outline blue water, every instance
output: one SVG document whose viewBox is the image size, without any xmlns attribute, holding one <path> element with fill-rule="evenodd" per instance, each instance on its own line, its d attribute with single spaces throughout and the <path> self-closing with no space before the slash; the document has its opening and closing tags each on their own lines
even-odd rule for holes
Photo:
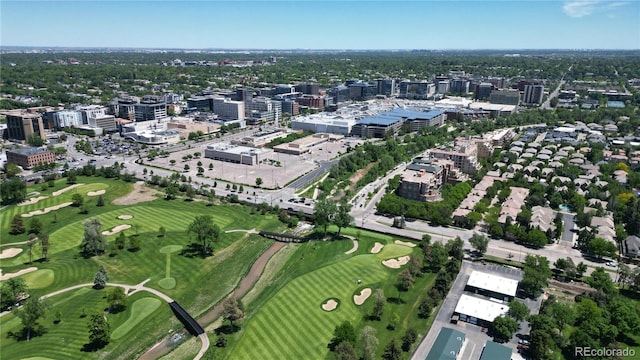
<svg viewBox="0 0 640 360">
<path fill-rule="evenodd" d="M 562 205 L 561 204 L 560 209 L 564 211 L 568 211 L 571 209 L 566 205 Z"/>
</svg>

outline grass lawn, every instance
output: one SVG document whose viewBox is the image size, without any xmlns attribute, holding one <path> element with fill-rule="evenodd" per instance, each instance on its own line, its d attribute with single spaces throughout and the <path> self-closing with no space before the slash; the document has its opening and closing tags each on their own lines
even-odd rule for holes
<svg viewBox="0 0 640 360">
<path fill-rule="evenodd" d="M 382 266 L 382 260 L 410 254 L 419 250 L 401 245 L 393 244 L 393 237 L 345 228 L 342 233 L 360 237 L 358 252 L 349 256 L 343 253 L 353 245 L 349 240 L 307 243 L 299 245 L 296 253 L 287 255 L 288 261 L 282 267 L 281 276 L 271 276 L 272 286 L 264 286 L 264 293 L 261 297 L 251 296 L 251 302 L 247 304 L 248 314 L 243 328 L 234 338 L 224 355 L 229 359 L 267 358 L 278 359 L 309 358 L 318 359 L 326 357 L 329 352 L 327 345 L 332 337 L 335 326 L 348 319 L 357 329 L 370 325 L 378 329 L 381 350 L 392 336 L 400 337 L 404 334 L 398 330 L 394 332 L 385 329 L 393 314 L 397 313 L 400 320 L 398 328 L 407 328 L 426 321 L 411 315 L 411 310 L 419 304 L 420 295 L 427 292 L 417 289 L 431 287 L 435 275 L 426 275 L 418 279 L 414 290 L 402 294 L 403 304 L 387 303 L 382 321 L 365 320 L 372 302 L 370 297 L 361 307 L 354 304 L 353 297 L 365 288 L 383 288 L 387 297 L 397 297 L 398 293 L 394 285 L 399 271 Z M 336 298 L 340 305 L 333 311 L 324 311 L 320 306 L 329 298 Z M 379 254 L 370 254 L 375 241 L 386 243 L 384 249 Z"/>
<path fill-rule="evenodd" d="M 126 206 L 112 205 L 111 200 L 126 194 L 132 185 L 108 179 L 79 177 L 77 182 L 87 184 L 75 189 L 83 192 L 106 188 L 104 207 L 95 207 L 95 197 L 85 197 L 85 202 L 89 201 L 90 211 L 88 215 L 79 214 L 77 208 L 66 208 L 58 211 L 57 221 L 53 223 L 53 213 L 39 216 L 43 224 L 43 231 L 50 234 L 50 247 L 48 261 L 39 261 L 39 244 L 34 248 L 34 264 L 28 264 L 28 257 L 24 253 L 14 259 L 2 259 L 3 273 L 9 273 L 31 266 L 39 267 L 37 271 L 23 276 L 36 297 L 76 284 L 91 282 L 100 265 L 106 268 L 110 281 L 133 285 L 150 278 L 147 286 L 160 290 L 180 302 L 183 307 L 196 317 L 208 310 L 233 290 L 253 262 L 272 242 L 257 235 L 240 232 L 224 233 L 229 229 L 257 229 L 276 232 L 282 225 L 274 215 L 253 213 L 249 208 L 236 205 L 222 205 L 206 206 L 204 202 L 175 200 L 169 201 L 159 200 Z M 112 343 L 105 348 L 105 353 L 89 354 L 79 351 L 87 340 L 86 318 L 81 321 L 67 315 L 87 307 L 87 312 L 106 309 L 106 300 L 100 299 L 105 293 L 86 288 L 49 299 L 53 306 L 45 322 L 50 332 L 28 343 L 17 341 L 6 336 L 8 332 L 20 330 L 19 321 L 9 314 L 0 318 L 2 346 L 2 358 L 42 357 L 79 359 L 99 357 L 109 352 L 108 357 L 132 358 L 152 345 L 170 331 L 183 328 L 164 301 L 157 309 L 151 311 L 150 300 L 135 301 L 149 296 L 148 292 L 135 294 L 130 300 L 128 311 L 110 316 L 112 330 L 117 332 Z M 133 225 L 124 234 L 129 236 L 137 233 L 142 243 L 141 249 L 134 252 L 122 248 L 116 256 L 103 255 L 87 259 L 80 256 L 78 247 L 83 235 L 83 221 L 94 216 L 103 223 L 102 231 L 121 224 Z M 222 229 L 220 240 L 214 245 L 215 255 L 202 259 L 198 254 L 190 255 L 182 252 L 193 240 L 186 230 L 194 216 L 208 213 Z M 73 189 L 54 198 L 50 197 L 35 204 L 23 207 L 11 206 L 2 210 L 1 240 L 5 243 L 27 240 L 26 234 L 16 236 L 8 235 L 8 223 L 14 214 L 27 212 L 66 201 L 64 197 L 73 195 Z M 67 186 L 64 180 L 57 180 L 55 188 L 42 192 L 37 184 L 34 190 L 43 196 Z M 147 317 L 130 317 L 131 308 L 145 309 L 153 314 Z M 56 307 L 62 307 L 63 321 L 59 324 L 52 324 Z M 165 237 L 159 237 L 158 229 L 162 225 L 166 230 Z M 118 215 L 134 215 L 131 220 L 119 220 Z M 105 237 L 110 244 L 118 234 Z M 173 283 L 167 284 L 168 272 Z M 52 199 L 56 201 L 43 205 Z M 62 337 L 65 345 L 61 346 Z"/>
</svg>

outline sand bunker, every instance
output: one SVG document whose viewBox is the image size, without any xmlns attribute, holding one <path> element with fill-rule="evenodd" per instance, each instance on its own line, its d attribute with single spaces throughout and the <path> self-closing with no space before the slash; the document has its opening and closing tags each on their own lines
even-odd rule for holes
<svg viewBox="0 0 640 360">
<path fill-rule="evenodd" d="M 58 196 L 63 193 L 70 190 L 83 185 L 85 184 L 75 184 L 70 186 L 69 186 L 60 190 L 56 191 L 52 193 L 52 196 Z"/>
<path fill-rule="evenodd" d="M 125 215 L 120 215 L 116 218 L 118 219 L 123 220 L 128 220 L 133 218 L 133 215 L 123 214 Z"/>
<path fill-rule="evenodd" d="M 376 254 L 380 252 L 383 249 L 384 245 L 382 243 L 378 242 L 376 242 L 371 250 L 371 253 Z"/>
<path fill-rule="evenodd" d="M 411 248 L 418 246 L 415 243 L 402 241 L 399 240 L 395 240 L 394 243 L 400 245 L 411 247 L 413 247 Z"/>
<path fill-rule="evenodd" d="M 23 269 L 17 272 L 5 274 L 3 276 L 1 270 L 0 271 L 0 281 L 8 280 L 9 279 L 18 276 L 35 271 L 38 269 L 35 267 L 28 267 L 30 268 Z"/>
<path fill-rule="evenodd" d="M 139 181 L 135 183 L 134 182 L 133 191 L 128 194 L 121 197 L 112 201 L 113 205 L 133 205 L 142 202 L 152 201 L 157 199 L 156 195 L 163 195 L 163 193 L 157 190 L 147 187 L 143 181 Z"/>
<path fill-rule="evenodd" d="M 322 305 L 322 309 L 326 311 L 331 311 L 337 308 L 338 302 L 333 299 L 329 299 L 328 301 L 323 304 Z"/>
<path fill-rule="evenodd" d="M 20 248 L 8 248 L 10 249 L 6 249 L 1 252 L 0 253 L 0 259 L 5 259 L 14 257 L 21 253 L 24 250 Z"/>
<path fill-rule="evenodd" d="M 106 193 L 106 191 L 105 189 L 101 189 L 103 190 L 91 191 L 87 192 L 87 196 L 89 196 L 89 197 L 102 195 Z"/>
<path fill-rule="evenodd" d="M 22 214 L 21 217 L 26 218 L 38 215 L 42 215 L 68 206 L 72 205 L 72 202 L 67 202 L 53 206 L 45 208 L 46 209 L 32 211 L 28 213 Z"/>
<path fill-rule="evenodd" d="M 41 200 L 48 198 L 48 196 L 38 196 L 40 197 L 31 198 L 16 205 L 18 206 L 22 206 L 31 205 L 36 203 Z"/>
<path fill-rule="evenodd" d="M 400 257 L 396 259 L 389 259 L 382 262 L 384 266 L 394 269 L 397 269 L 404 265 L 408 263 L 410 259 L 410 256 L 406 256 Z"/>
<path fill-rule="evenodd" d="M 354 302 L 357 305 L 362 305 L 371 294 L 372 292 L 371 288 L 366 288 L 362 290 L 359 295 L 355 295 L 353 296 Z"/>
<path fill-rule="evenodd" d="M 121 231 L 131 228 L 131 225 L 127 224 L 122 224 L 124 225 L 119 225 L 113 228 L 112 230 L 108 231 L 103 231 L 102 234 L 106 236 L 113 235 Z"/>
</svg>

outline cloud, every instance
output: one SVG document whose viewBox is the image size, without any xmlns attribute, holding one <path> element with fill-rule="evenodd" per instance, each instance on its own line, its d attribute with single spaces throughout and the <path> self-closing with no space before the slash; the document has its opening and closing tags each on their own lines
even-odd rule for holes
<svg viewBox="0 0 640 360">
<path fill-rule="evenodd" d="M 629 2 L 615 2 L 599 0 L 572 0 L 564 3 L 563 8 L 564 13 L 570 17 L 577 18 L 585 17 L 591 15 L 596 12 L 609 12 L 619 7 L 627 5 Z"/>
</svg>

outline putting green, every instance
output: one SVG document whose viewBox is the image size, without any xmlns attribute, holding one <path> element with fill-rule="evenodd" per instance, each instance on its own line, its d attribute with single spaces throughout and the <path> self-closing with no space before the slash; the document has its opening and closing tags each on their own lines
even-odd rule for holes
<svg viewBox="0 0 640 360">
<path fill-rule="evenodd" d="M 167 290 L 175 288 L 176 284 L 176 279 L 172 277 L 166 277 L 168 278 L 164 278 L 158 281 L 159 286 L 163 288 L 163 289 L 167 289 Z"/>
<path fill-rule="evenodd" d="M 158 251 L 161 253 L 168 254 L 177 252 L 181 250 L 183 246 L 179 245 L 169 245 L 163 247 Z"/>
<path fill-rule="evenodd" d="M 54 271 L 50 269 L 42 269 L 23 275 L 22 277 L 25 281 L 28 287 L 32 289 L 40 289 L 45 288 L 53 283 L 54 277 Z"/>
<path fill-rule="evenodd" d="M 115 340 L 127 334 L 128 332 L 145 318 L 156 310 L 162 302 L 158 299 L 150 297 L 145 297 L 134 302 L 131 308 L 130 317 L 121 325 L 112 332 L 111 338 Z"/>
</svg>

